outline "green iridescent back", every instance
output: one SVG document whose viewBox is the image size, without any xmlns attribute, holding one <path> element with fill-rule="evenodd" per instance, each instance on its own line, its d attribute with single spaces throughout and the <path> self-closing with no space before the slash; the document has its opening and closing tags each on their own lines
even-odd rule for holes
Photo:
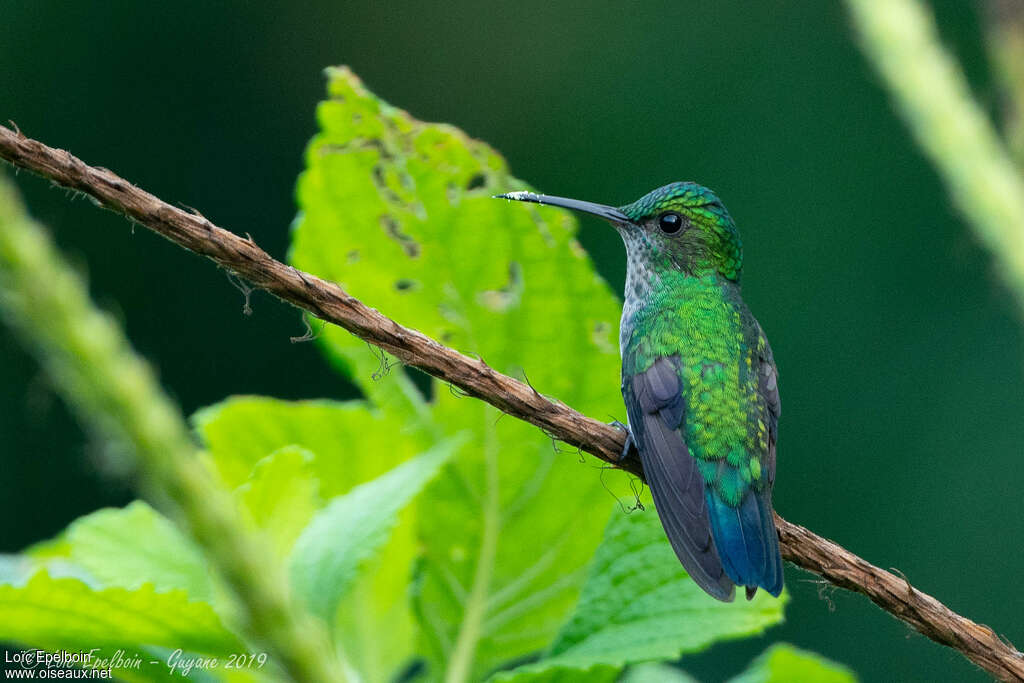
<svg viewBox="0 0 1024 683">
<path fill-rule="evenodd" d="M 631 322 L 632 333 L 624 350 L 623 375 L 630 376 L 646 371 L 659 357 L 678 355 L 680 362 L 679 372 L 686 406 L 685 440 L 705 479 L 729 505 L 736 505 L 749 487 L 760 490 L 766 481 L 764 464 L 768 454 L 768 423 L 771 418 L 765 398 L 759 394 L 759 367 L 763 357 L 770 357 L 767 341 L 740 296 L 738 287 L 720 276 L 706 275 L 698 277 L 673 272 L 663 273 L 649 300 L 638 309 Z"/>
<path fill-rule="evenodd" d="M 768 454 L 768 406 L 759 392 L 759 359 L 770 356 L 767 341 L 741 297 L 739 283 L 742 267 L 742 246 L 738 229 L 719 198 L 709 189 L 692 182 L 668 184 L 619 209 L 632 220 L 647 229 L 637 235 L 625 235 L 627 250 L 643 252 L 630 258 L 631 275 L 644 280 L 628 292 L 623 321 L 623 369 L 624 378 L 645 371 L 660 357 L 678 355 L 686 409 L 685 440 L 706 481 L 729 505 L 736 505 L 748 488 L 760 489 L 767 479 L 764 465 Z M 663 235 L 650 223 L 667 211 L 680 213 L 689 223 L 683 234 Z"/>
</svg>

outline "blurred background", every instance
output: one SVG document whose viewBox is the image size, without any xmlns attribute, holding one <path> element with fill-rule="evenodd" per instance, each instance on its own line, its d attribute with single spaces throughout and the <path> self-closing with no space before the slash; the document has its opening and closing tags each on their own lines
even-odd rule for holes
<svg viewBox="0 0 1024 683">
<path fill-rule="evenodd" d="M 542 191 L 621 205 L 670 180 L 696 179 L 718 192 L 738 222 L 746 245 L 744 295 L 771 339 L 780 371 L 783 404 L 776 506 L 782 515 L 836 541 L 881 567 L 897 567 L 918 587 L 1019 644 L 1024 637 L 1015 585 L 1024 569 L 1021 447 L 1024 443 L 1023 342 L 1018 310 L 900 120 L 860 52 L 842 5 L 804 2 L 645 2 L 626 12 L 616 1 L 573 6 L 527 0 L 512 4 L 351 2 L 85 3 L 4 1 L 0 27 L 0 119 L 15 121 L 25 133 L 116 172 L 168 201 L 197 208 L 215 223 L 252 237 L 275 256 L 284 257 L 294 210 L 293 191 L 329 64 L 349 64 L 375 93 L 424 120 L 451 122 L 500 149 L 516 174 Z M 122 318 L 132 342 L 158 367 L 165 386 L 189 412 L 238 392 L 288 398 L 355 396 L 312 345 L 288 342 L 305 330 L 297 312 L 257 292 L 251 317 L 242 314 L 244 298 L 222 270 L 24 173 L 17 179 L 32 213 L 51 228 L 63 249 L 89 276 L 95 298 Z M 97 469 L 97 447 L 52 392 L 39 366 L 0 327 L 0 552 L 13 552 L 56 533 L 79 514 L 132 499 L 131 490 Z M 925 639 L 860 597 L 823 585 L 790 566 L 787 623 L 759 639 L 721 645 L 686 661 L 685 668 L 708 682 L 733 676 L 770 641 L 786 640 L 850 665 L 866 680 L 986 680 L 958 654 Z M 999 100 L 984 52 L 982 18 L 973 2 L 931 1 L 944 42 L 963 63 L 979 101 L 995 116 Z M 580 238 L 615 291 L 624 281 L 624 255 L 618 237 L 597 221 L 584 221 Z"/>
</svg>

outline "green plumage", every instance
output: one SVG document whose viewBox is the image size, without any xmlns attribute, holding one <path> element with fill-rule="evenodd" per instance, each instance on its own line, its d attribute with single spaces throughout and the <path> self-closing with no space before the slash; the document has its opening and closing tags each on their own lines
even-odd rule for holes
<svg viewBox="0 0 1024 683">
<path fill-rule="evenodd" d="M 705 480 L 728 504 L 736 506 L 748 488 L 762 489 L 767 468 L 761 467 L 768 454 L 768 417 L 765 399 L 758 394 L 758 354 L 766 352 L 767 343 L 758 325 L 745 306 L 734 283 L 714 274 L 698 276 L 669 272 L 660 274 L 649 298 L 638 308 L 631 321 L 631 332 L 625 346 L 623 374 L 631 376 L 647 371 L 657 358 L 678 354 L 681 360 L 680 375 L 687 412 L 685 440 Z"/>
</svg>

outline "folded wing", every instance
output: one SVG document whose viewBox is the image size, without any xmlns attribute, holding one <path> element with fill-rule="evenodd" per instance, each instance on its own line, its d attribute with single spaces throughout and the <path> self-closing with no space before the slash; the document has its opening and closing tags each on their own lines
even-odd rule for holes
<svg viewBox="0 0 1024 683">
<path fill-rule="evenodd" d="M 734 596 L 734 584 L 723 568 L 712 534 L 703 479 L 683 437 L 686 408 L 678 367 L 678 357 L 660 357 L 648 370 L 624 379 L 623 391 L 631 428 L 660 519 L 673 549 L 686 570 L 700 587 L 718 600 L 731 601 Z"/>
</svg>

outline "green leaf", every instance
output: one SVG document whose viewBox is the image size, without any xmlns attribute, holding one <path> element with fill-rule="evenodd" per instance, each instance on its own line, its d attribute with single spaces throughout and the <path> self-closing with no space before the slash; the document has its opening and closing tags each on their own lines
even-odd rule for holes
<svg viewBox="0 0 1024 683">
<path fill-rule="evenodd" d="M 650 662 L 631 666 L 617 683 L 698 683 L 695 679 L 684 671 L 670 665 L 661 663 Z"/>
<path fill-rule="evenodd" d="M 598 664 L 587 667 L 563 666 L 535 666 L 529 665 L 517 668 L 511 671 L 500 672 L 488 679 L 488 683 L 613 683 L 619 679 L 621 667 Z"/>
<path fill-rule="evenodd" d="M 329 621 L 343 596 L 350 587 L 360 566 L 384 545 L 397 522 L 398 514 L 437 472 L 457 448 L 458 444 L 448 441 L 333 500 L 326 508 L 319 512 L 297 540 L 290 561 L 292 586 L 311 611 Z"/>
<path fill-rule="evenodd" d="M 214 655 L 240 651 L 241 644 L 236 637 L 225 629 L 208 603 L 191 601 L 183 590 L 159 592 L 149 583 L 131 590 L 123 588 L 96 589 L 75 578 L 53 578 L 45 570 L 34 574 L 23 586 L 0 585 L 0 641 L 11 641 L 45 649 L 88 650 L 92 648 L 122 648 L 136 650 L 142 645 L 158 646 Z"/>
<path fill-rule="evenodd" d="M 34 559 L 43 560 L 51 558 L 66 558 L 70 556 L 70 548 L 63 533 L 55 537 L 37 542 L 23 550 L 22 555 L 30 557 Z"/>
<path fill-rule="evenodd" d="M 768 627 L 782 621 L 785 598 L 776 599 L 761 591 L 750 601 L 723 603 L 708 596 L 686 575 L 668 543 L 653 507 L 626 515 L 616 512 L 608 525 L 603 542 L 597 552 L 575 613 L 559 634 L 549 653 L 552 663 L 594 663 L 621 664 L 654 660 L 677 659 L 681 654 L 700 650 L 717 641 L 758 634 Z"/>
<path fill-rule="evenodd" d="M 5 584 L 18 585 L 22 584 L 30 577 L 33 572 L 32 560 L 22 555 L 2 554 L 0 557 L 0 584 Z"/>
<path fill-rule="evenodd" d="M 319 494 L 320 483 L 313 472 L 314 453 L 297 446 L 285 446 L 257 462 L 248 480 L 236 489 L 236 495 L 247 518 L 257 528 L 265 532 L 278 557 L 284 558 L 291 552 L 293 545 L 316 511 L 321 505 Z"/>
<path fill-rule="evenodd" d="M 197 547 L 169 521 L 144 502 L 136 501 L 121 509 L 103 509 L 80 518 L 69 525 L 64 535 L 69 560 L 87 571 L 100 586 L 133 588 L 148 582 L 157 590 L 183 589 L 191 599 L 211 601 L 214 595 L 213 584 L 205 562 Z"/>
<path fill-rule="evenodd" d="M 594 664 L 587 666 L 564 664 L 555 664 L 543 661 L 519 667 L 513 670 L 500 672 L 489 678 L 487 683 L 601 683 L 605 682 L 630 683 L 697 683 L 696 680 L 680 669 L 663 663 L 650 662 L 631 666 L 622 674 L 622 667 L 605 664 Z"/>
<path fill-rule="evenodd" d="M 796 648 L 789 644 L 781 643 L 769 648 L 760 656 L 742 673 L 731 679 L 729 683 L 788 683 L 792 681 L 801 681 L 801 683 L 856 683 L 857 678 L 852 671 L 819 655 Z"/>
<path fill-rule="evenodd" d="M 534 388 L 594 415 L 622 415 L 615 330 L 620 306 L 575 240 L 575 221 L 562 210 L 490 199 L 496 192 L 522 188 L 495 151 L 450 126 L 421 123 L 374 97 L 345 68 L 328 71 L 330 98 L 317 109 L 322 132 L 311 143 L 298 189 L 300 208 L 290 257 L 295 265 L 337 282 L 394 318 L 468 353 L 476 353 L 501 372 L 528 376 Z M 431 402 L 424 401 L 404 371 L 340 329 L 327 326 L 320 338 L 331 355 L 384 414 L 431 438 L 468 430 L 472 440 L 424 493 L 418 523 L 423 552 L 414 600 L 431 663 L 430 674 L 455 679 L 480 678 L 506 661 L 545 648 L 577 598 L 588 561 L 599 540 L 609 497 L 597 472 L 575 453 L 560 452 L 535 428 L 501 416 L 496 410 L 434 383 Z M 624 475 L 608 472 L 604 485 L 626 490 Z"/>
<path fill-rule="evenodd" d="M 416 501 L 399 513 L 399 523 L 392 532 L 389 542 L 374 556 L 365 561 L 348 592 L 341 600 L 335 618 L 334 636 L 350 665 L 362 674 L 364 681 L 381 681 L 396 680 L 396 674 L 408 665 L 415 652 L 417 632 L 416 623 L 409 604 L 409 587 L 418 550 L 415 534 Z"/>
<path fill-rule="evenodd" d="M 403 417 L 369 409 L 366 403 L 360 401 L 340 402 L 321 400 L 292 402 L 263 397 L 233 397 L 197 412 L 193 417 L 193 421 L 208 450 L 207 458 L 228 486 L 235 487 L 246 484 L 259 460 L 287 446 L 298 446 L 316 455 L 309 464 L 310 472 L 320 483 L 320 494 L 325 500 L 344 493 L 357 484 L 370 480 L 429 447 L 426 440 L 414 434 Z"/>
<path fill-rule="evenodd" d="M 314 504 L 322 505 L 324 499 L 347 493 L 357 486 L 373 480 L 427 449 L 434 441 L 403 414 L 371 409 L 363 402 L 304 401 L 289 402 L 259 397 L 236 397 L 198 412 L 193 420 L 208 449 L 208 460 L 228 484 L 242 487 L 241 499 L 256 507 L 258 495 L 243 491 L 265 485 L 267 495 L 273 497 L 276 486 L 283 493 L 278 505 L 294 505 L 304 510 L 294 518 L 304 517 L 313 499 L 302 502 L 301 490 L 312 496 L 311 479 L 319 483 L 320 495 Z M 338 608 L 333 631 L 349 662 L 366 680 L 389 680 L 414 655 L 415 627 L 407 596 L 418 547 L 414 527 L 416 502 L 399 514 L 400 522 L 385 545 L 365 563 Z M 280 462 L 264 460 L 271 453 L 295 452 L 296 447 L 314 454 L 301 468 L 292 455 Z M 283 547 L 288 533 L 279 534 L 278 548 Z M 291 520 L 284 525 L 289 531 L 295 526 Z"/>
</svg>

